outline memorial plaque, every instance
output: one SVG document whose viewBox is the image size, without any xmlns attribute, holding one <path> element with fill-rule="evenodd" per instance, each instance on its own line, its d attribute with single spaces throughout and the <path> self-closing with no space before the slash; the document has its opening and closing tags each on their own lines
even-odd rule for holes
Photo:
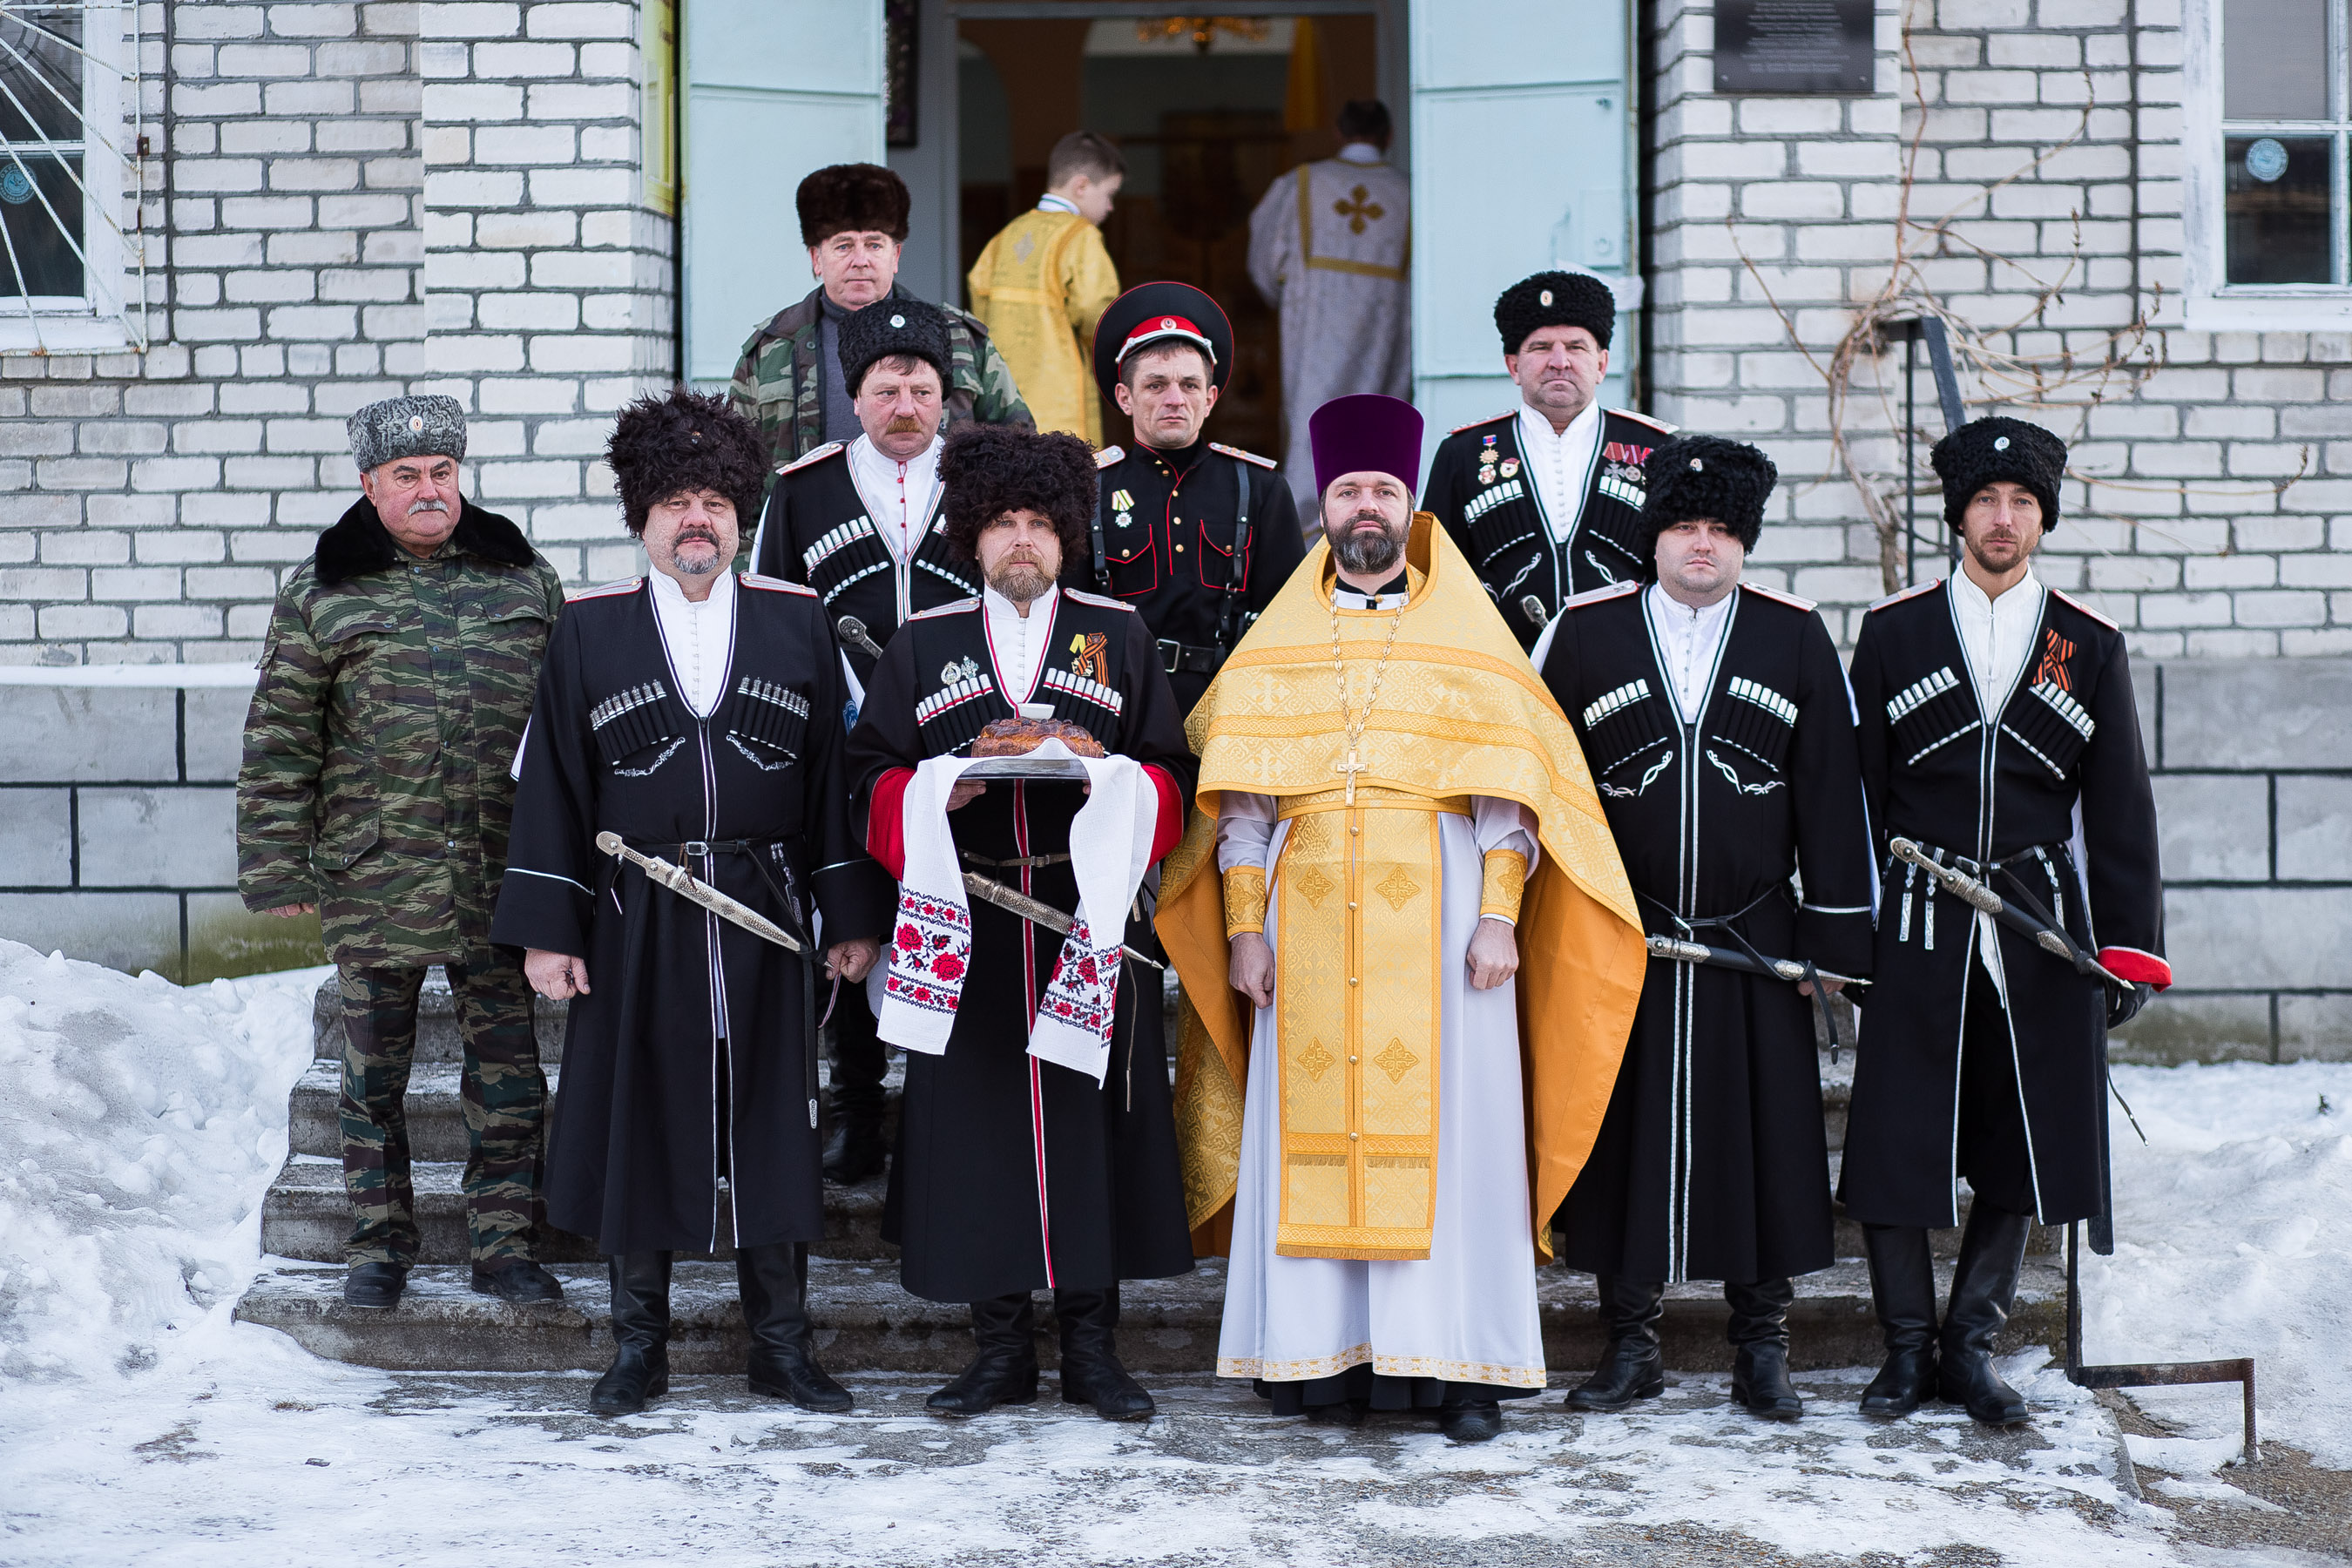
<svg viewBox="0 0 2352 1568">
<path fill-rule="evenodd" d="M 1719 93 L 1867 95 L 1874 89 L 1874 0 L 1716 0 L 1715 90 Z"/>
</svg>

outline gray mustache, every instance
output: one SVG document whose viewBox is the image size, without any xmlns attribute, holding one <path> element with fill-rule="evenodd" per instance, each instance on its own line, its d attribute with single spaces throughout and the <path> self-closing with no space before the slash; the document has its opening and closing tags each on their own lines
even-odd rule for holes
<svg viewBox="0 0 2352 1568">
<path fill-rule="evenodd" d="M 422 512 L 436 512 L 446 513 L 449 509 L 446 502 L 438 499 L 427 499 L 413 503 L 405 515 L 412 517 Z"/>
</svg>

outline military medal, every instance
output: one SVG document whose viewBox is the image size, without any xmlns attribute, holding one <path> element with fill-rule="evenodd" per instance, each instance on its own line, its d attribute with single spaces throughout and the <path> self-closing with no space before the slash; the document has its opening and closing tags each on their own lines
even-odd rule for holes
<svg viewBox="0 0 2352 1568">
<path fill-rule="evenodd" d="M 1521 462 L 1517 458 L 1505 458 L 1498 467 L 1501 476 L 1506 479 L 1514 477 L 1518 471 Z"/>
<path fill-rule="evenodd" d="M 1120 511 L 1115 517 L 1114 521 L 1115 526 L 1123 529 L 1131 525 L 1132 520 L 1131 514 L 1126 511 Z"/>
</svg>

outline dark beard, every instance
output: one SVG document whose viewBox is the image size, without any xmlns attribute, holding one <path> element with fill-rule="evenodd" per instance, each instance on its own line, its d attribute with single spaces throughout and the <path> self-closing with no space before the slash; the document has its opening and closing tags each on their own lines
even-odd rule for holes
<svg viewBox="0 0 2352 1568">
<path fill-rule="evenodd" d="M 1360 520 L 1351 518 L 1342 528 L 1333 544 L 1333 553 L 1340 567 L 1357 577 L 1388 574 L 1395 566 L 1402 552 L 1403 542 L 1386 529 L 1377 535 L 1360 534 L 1355 530 L 1355 523 Z"/>
</svg>

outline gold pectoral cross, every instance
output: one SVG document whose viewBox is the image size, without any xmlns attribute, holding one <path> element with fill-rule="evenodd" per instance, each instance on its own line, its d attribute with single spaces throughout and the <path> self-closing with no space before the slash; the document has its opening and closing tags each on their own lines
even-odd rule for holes
<svg viewBox="0 0 2352 1568">
<path fill-rule="evenodd" d="M 1368 765 L 1360 762 L 1356 747 L 1351 743 L 1349 749 L 1346 761 L 1334 766 L 1334 774 L 1346 774 L 1345 804 L 1352 808 L 1358 773 L 1366 770 Z"/>
</svg>

